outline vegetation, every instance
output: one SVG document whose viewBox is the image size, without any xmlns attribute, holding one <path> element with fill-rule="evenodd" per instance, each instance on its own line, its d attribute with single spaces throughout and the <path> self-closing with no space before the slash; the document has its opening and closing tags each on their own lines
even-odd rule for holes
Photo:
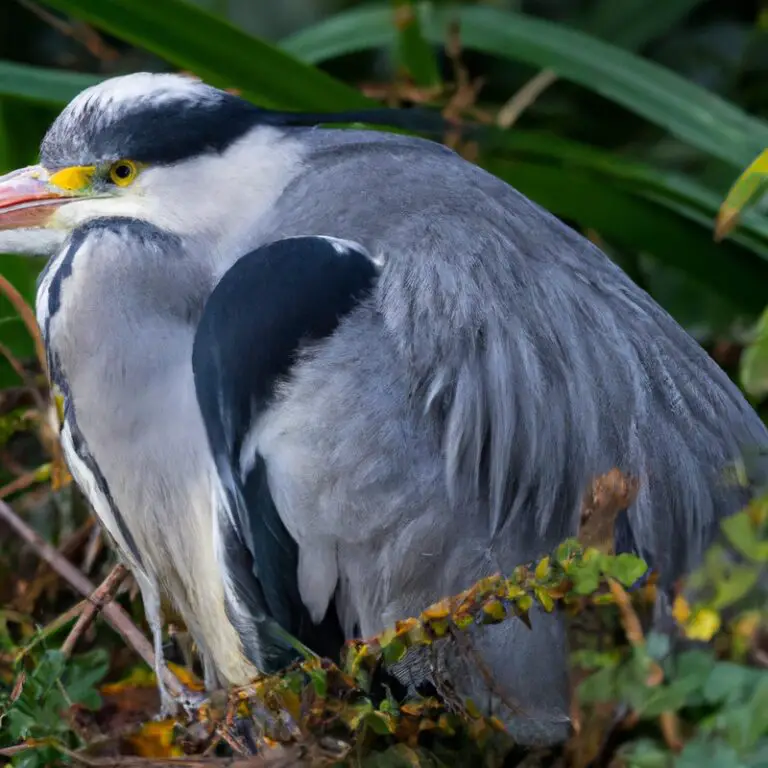
<svg viewBox="0 0 768 768">
<path fill-rule="evenodd" d="M 109 765 L 500 765 L 506 752 L 508 764 L 724 768 L 768 765 L 768 502 L 757 502 L 729 521 L 699 572 L 680 584 L 667 623 L 649 615 L 656 583 L 636 558 L 611 553 L 612 520 L 631 485 L 612 474 L 598 482 L 577 540 L 565 542 L 546 559 L 493 578 L 402 622 L 379 637 L 350 645 L 339 668 L 308 654 L 299 665 L 220 700 L 213 698 L 191 720 L 153 721 L 157 700 L 146 641 L 136 629 L 145 627 L 135 587 L 118 569 L 60 459 L 31 307 L 40 260 L 2 256 L 0 274 L 0 758 L 27 767 L 58 764 Z M 289 5 L 220 0 L 7 0 L 0 5 L 0 173 L 33 162 L 41 136 L 57 111 L 82 88 L 112 74 L 140 69 L 185 70 L 267 107 L 328 112 L 384 104 L 439 110 L 447 121 L 435 136 L 507 181 L 594 240 L 691 331 L 742 386 L 763 415 L 768 414 L 768 222 L 763 194 L 768 186 L 768 14 L 758 0 L 501 0 L 458 4 L 303 0 Z M 575 736 L 563 749 L 527 753 L 512 747 L 497 723 L 483 720 L 442 692 L 440 698 L 399 703 L 373 683 L 376 666 L 421 646 L 463 641 L 466 625 L 526 620 L 533 603 L 567 612 L 573 651 Z M 198 688 L 184 628 L 176 624 L 168 648 L 178 679 Z M 264 747 L 258 763 L 242 757 L 254 737 Z"/>
</svg>

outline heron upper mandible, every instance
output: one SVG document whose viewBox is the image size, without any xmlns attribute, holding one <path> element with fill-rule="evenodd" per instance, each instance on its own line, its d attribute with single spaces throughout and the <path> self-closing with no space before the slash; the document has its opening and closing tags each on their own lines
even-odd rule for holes
<svg viewBox="0 0 768 768">
<path fill-rule="evenodd" d="M 82 92 L 60 114 L 41 143 L 40 164 L 0 178 L 0 250 L 47 254 L 35 301 L 53 384 L 65 401 L 61 439 L 71 472 L 137 578 L 161 659 L 161 595 L 172 598 L 201 650 L 208 686 L 240 683 L 292 660 L 285 631 L 321 653 L 335 654 L 346 637 L 369 636 L 486 576 L 541 556 L 577 529 L 583 494 L 592 478 L 615 467 L 639 479 L 639 492 L 617 532 L 617 545 L 644 555 L 667 583 L 697 563 L 719 520 L 749 499 L 751 487 L 729 481 L 728 465 L 744 460 L 756 485 L 768 480 L 768 432 L 732 382 L 678 324 L 594 245 L 503 182 L 438 143 L 384 132 L 298 127 L 293 116 L 259 109 L 238 97 L 183 76 L 141 73 L 111 79 Z M 535 614 L 532 631 L 518 621 L 476 630 L 471 641 L 495 679 L 496 692 L 447 650 L 437 668 L 479 706 L 504 718 L 520 741 L 555 741 L 568 732 L 568 682 L 563 629 L 558 617 Z M 409 685 L 436 674 L 436 666 L 418 662 L 398 670 Z M 503 712 L 498 692 L 522 704 L 521 712 Z"/>
</svg>

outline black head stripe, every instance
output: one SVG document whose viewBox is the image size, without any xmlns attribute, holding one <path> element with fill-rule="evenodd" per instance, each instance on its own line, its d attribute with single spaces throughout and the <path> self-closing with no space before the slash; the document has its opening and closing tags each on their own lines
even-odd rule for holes
<svg viewBox="0 0 768 768">
<path fill-rule="evenodd" d="M 280 112 L 262 109 L 233 94 L 200 84 L 198 97 L 187 92 L 154 99 L 151 93 L 126 101 L 112 101 L 97 94 L 84 95 L 79 103 L 73 102 L 52 125 L 41 146 L 41 163 L 51 170 L 72 166 L 106 164 L 124 158 L 150 164 L 170 164 L 204 154 L 221 153 L 257 125 L 284 127 L 358 122 L 437 134 L 443 133 L 449 125 L 439 113 L 426 110 L 377 109 L 331 113 Z"/>
</svg>

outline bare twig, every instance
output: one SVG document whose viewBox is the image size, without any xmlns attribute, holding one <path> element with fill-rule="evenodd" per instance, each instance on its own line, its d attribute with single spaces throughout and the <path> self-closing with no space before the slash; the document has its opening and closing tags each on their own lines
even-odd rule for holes
<svg viewBox="0 0 768 768">
<path fill-rule="evenodd" d="M 34 747 L 34 745 L 24 743 L 0 749 L 0 756 L 7 757 L 12 757 L 23 752 L 28 750 Z"/>
<path fill-rule="evenodd" d="M 86 546 L 82 566 L 82 571 L 87 574 L 91 571 L 102 548 L 103 542 L 102 533 L 100 527 L 94 526 L 90 532 Z"/>
<path fill-rule="evenodd" d="M 546 89 L 552 85 L 559 77 L 552 69 L 544 69 L 532 78 L 511 97 L 498 112 L 496 122 L 499 127 L 506 129 L 510 128 L 517 121 L 524 111 L 530 107 Z"/>
<path fill-rule="evenodd" d="M 85 601 L 80 602 L 59 616 L 36 633 L 30 642 L 19 650 L 14 660 L 16 662 L 20 661 L 25 656 L 35 647 L 56 632 L 78 617 L 83 609 Z"/>
<path fill-rule="evenodd" d="M 659 717 L 659 722 L 661 731 L 665 742 L 672 752 L 679 753 L 685 745 L 680 734 L 680 722 L 676 713 L 672 711 L 665 711 Z"/>
<path fill-rule="evenodd" d="M 116 594 L 119 588 L 129 573 L 127 568 L 122 564 L 118 564 L 112 570 L 108 576 L 89 598 L 76 623 L 65 640 L 61 648 L 62 653 L 68 657 L 72 652 L 78 640 L 95 619 L 97 613 L 108 605 Z"/>
<path fill-rule="evenodd" d="M 321 755 L 311 753 L 315 751 L 307 745 L 294 744 L 287 746 L 275 746 L 257 756 L 211 757 L 196 756 L 179 758 L 167 758 L 113 757 L 96 758 L 59 747 L 60 751 L 72 760 L 89 768 L 100 768 L 108 766 L 110 768 L 196 768 L 200 766 L 212 766 L 218 768 L 291 768 L 296 765 L 307 764 L 317 765 L 316 759 L 322 756 L 327 760 L 333 756 L 320 749 Z"/>
<path fill-rule="evenodd" d="M 41 336 L 38 328 L 36 319 L 33 311 L 16 288 L 11 284 L 9 280 L 0 274 L 0 293 L 4 295 L 12 305 L 24 323 L 33 339 L 38 360 L 42 370 L 47 372 L 47 360 Z"/>
<path fill-rule="evenodd" d="M 28 373 L 20 362 L 5 344 L 0 343 L 0 355 L 4 357 L 11 366 L 17 375 L 23 382 L 27 382 L 29 376 Z"/>
<path fill-rule="evenodd" d="M 615 522 L 620 512 L 627 509 L 633 504 L 639 489 L 639 483 L 637 479 L 624 474 L 616 467 L 608 472 L 593 479 L 584 496 L 578 535 L 579 542 L 585 547 L 594 547 L 608 554 L 613 554 L 615 538 Z"/>
<path fill-rule="evenodd" d="M 16 478 L 0 488 L 0 499 L 4 499 L 11 495 L 27 489 L 33 485 L 40 482 L 44 482 L 48 480 L 50 469 L 49 467 L 41 467 L 26 473 Z"/>
<path fill-rule="evenodd" d="M 94 585 L 74 566 L 53 547 L 16 515 L 9 505 L 0 500 L 0 520 L 4 521 L 68 582 L 83 596 L 88 597 L 95 591 Z M 112 628 L 120 634 L 126 642 L 151 668 L 155 668 L 155 659 L 152 645 L 132 621 L 127 613 L 117 603 L 110 603 L 104 606 L 103 615 Z M 182 684 L 170 670 L 162 668 L 163 681 L 173 695 L 181 695 L 184 691 Z"/>
<path fill-rule="evenodd" d="M 40 595 L 60 578 L 60 574 L 50 567 L 48 562 L 44 561 L 39 564 L 34 577 L 25 590 L 16 600 L 17 605 L 27 612 L 32 612 L 35 604 Z M 82 526 L 65 538 L 58 548 L 59 554 L 66 558 L 70 558 L 81 545 L 94 525 L 94 518 L 90 515 Z M 28 498 L 29 492 L 24 498 Z"/>
<path fill-rule="evenodd" d="M 90 26 L 77 22 L 69 23 L 51 13 L 31 0 L 17 0 L 18 3 L 63 35 L 72 38 L 85 47 L 94 57 L 106 62 L 116 61 L 119 57 L 119 53 L 113 48 L 104 42 L 103 38 Z"/>
<path fill-rule="evenodd" d="M 645 641 L 642 625 L 638 616 L 631 604 L 631 601 L 627 593 L 618 581 L 612 578 L 608 578 L 608 585 L 615 602 L 619 610 L 622 625 L 628 640 L 633 646 L 638 647 L 644 645 Z"/>
</svg>

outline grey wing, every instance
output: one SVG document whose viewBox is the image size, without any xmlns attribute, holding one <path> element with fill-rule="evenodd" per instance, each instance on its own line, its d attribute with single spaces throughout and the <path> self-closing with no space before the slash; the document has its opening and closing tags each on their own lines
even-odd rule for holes
<svg viewBox="0 0 768 768">
<path fill-rule="evenodd" d="M 220 281 L 207 303 L 196 334 L 193 357 L 196 391 L 221 482 L 218 521 L 220 555 L 230 615 L 252 660 L 262 671 L 284 666 L 295 654 L 281 630 L 285 630 L 321 655 L 336 657 L 344 640 L 332 601 L 320 617 L 312 618 L 297 588 L 298 547 L 279 515 L 261 455 L 248 451 L 248 437 L 266 411 L 282 379 L 289 376 L 301 346 L 332 334 L 340 318 L 368 293 L 377 275 L 375 267 L 363 252 L 327 238 L 307 237 L 282 240 L 262 247 L 240 259 Z"/>
<path fill-rule="evenodd" d="M 488 537 L 496 541 L 525 540 L 533 556 L 542 541 L 553 542 L 575 532 L 583 493 L 590 478 L 616 467 L 639 478 L 640 494 L 629 512 L 619 545 L 631 543 L 670 579 L 695 563 L 713 535 L 718 519 L 741 507 L 756 486 L 768 482 L 768 433 L 756 413 L 721 369 L 670 316 L 591 243 L 536 206 L 507 188 L 466 211 L 408 219 L 398 241 L 408 244 L 384 272 L 380 286 L 380 309 L 410 368 L 424 405 L 441 427 L 446 480 L 454 497 L 471 489 L 489 503 Z M 751 487 L 736 485 L 728 468 L 741 461 L 750 469 Z"/>
</svg>

